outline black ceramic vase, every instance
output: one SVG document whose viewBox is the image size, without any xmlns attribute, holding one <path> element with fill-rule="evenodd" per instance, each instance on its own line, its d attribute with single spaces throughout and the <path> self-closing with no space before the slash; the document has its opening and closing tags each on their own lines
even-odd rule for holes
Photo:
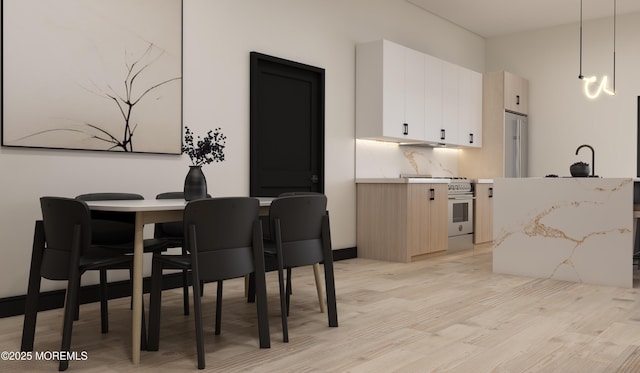
<svg viewBox="0 0 640 373">
<path fill-rule="evenodd" d="M 202 199 L 207 196 L 207 187 L 205 175 L 202 171 L 201 166 L 190 166 L 190 169 L 186 176 L 184 186 L 184 196 L 185 200 L 189 201 L 193 200 Z"/>
</svg>

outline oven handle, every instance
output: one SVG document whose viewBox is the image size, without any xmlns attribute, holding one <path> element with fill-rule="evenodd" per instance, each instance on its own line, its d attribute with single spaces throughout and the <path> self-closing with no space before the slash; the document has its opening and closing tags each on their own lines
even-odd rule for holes
<svg viewBox="0 0 640 373">
<path fill-rule="evenodd" d="M 472 196 L 449 196 L 448 199 L 451 200 L 472 200 L 477 198 L 473 196 Z"/>
</svg>

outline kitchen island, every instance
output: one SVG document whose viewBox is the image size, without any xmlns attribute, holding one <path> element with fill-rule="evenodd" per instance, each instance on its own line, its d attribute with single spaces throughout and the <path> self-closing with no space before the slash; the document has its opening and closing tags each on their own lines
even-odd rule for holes
<svg viewBox="0 0 640 373">
<path fill-rule="evenodd" d="M 633 287 L 633 178 L 584 178 L 507 178 L 494 180 L 494 221 L 493 272 L 500 273 L 621 287 Z"/>
</svg>

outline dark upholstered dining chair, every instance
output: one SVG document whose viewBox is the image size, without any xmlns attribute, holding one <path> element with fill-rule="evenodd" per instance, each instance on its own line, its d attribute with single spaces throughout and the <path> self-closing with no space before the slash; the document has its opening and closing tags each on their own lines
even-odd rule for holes
<svg viewBox="0 0 640 373">
<path fill-rule="evenodd" d="M 91 211 L 91 215 L 92 245 L 125 254 L 133 254 L 134 250 L 135 230 L 135 213 L 129 212 L 99 211 Z M 84 201 L 121 200 L 144 200 L 143 196 L 139 194 L 115 192 L 101 192 L 97 193 L 89 193 L 79 195 L 75 198 Z M 143 251 L 146 253 L 166 251 L 168 246 L 166 239 L 143 239 Z M 106 293 L 108 280 L 106 270 L 100 271 L 100 280 L 101 286 Z M 108 332 L 108 316 L 103 314 L 103 333 Z M 133 283 L 131 280 L 133 275 L 132 264 L 127 267 L 122 269 L 128 269 L 131 287 L 132 289 Z"/>
<path fill-rule="evenodd" d="M 270 225 L 275 245 L 265 245 L 265 253 L 267 261 L 276 262 L 278 270 L 282 325 L 284 342 L 288 342 L 288 333 L 287 318 L 289 311 L 291 288 L 291 268 L 316 264 L 324 262 L 324 267 L 328 322 L 330 327 L 338 327 L 334 276 L 329 219 L 326 209 L 327 203 L 326 196 L 319 194 L 307 194 L 303 195 L 293 195 L 276 198 L 271 204 L 269 212 Z M 284 282 L 284 269 L 287 269 L 286 290 Z"/>
<path fill-rule="evenodd" d="M 163 239 L 168 242 L 168 248 L 181 248 L 183 256 L 187 254 L 187 251 L 184 245 L 184 231 L 182 221 L 178 221 L 174 222 L 158 223 L 154 225 L 154 238 Z M 188 270 L 182 270 L 183 296 L 183 305 L 184 315 L 189 315 L 189 289 Z M 157 195 L 155 199 L 184 199 L 184 192 L 165 192 Z M 203 291 L 204 283 L 200 283 L 201 297 Z M 207 198 L 211 198 L 211 195 L 207 194 Z"/>
<path fill-rule="evenodd" d="M 272 238 L 272 228 L 270 224 L 269 216 L 260 216 L 263 232 L 263 236 L 265 247 L 275 247 L 275 241 L 273 236 Z M 316 283 L 316 285 L 321 312 L 324 312 L 325 305 L 323 297 L 324 290 L 319 278 L 319 270 L 314 267 L 314 272 Z M 265 268 L 266 272 L 274 271 L 278 270 L 277 264 L 273 255 L 266 251 L 265 264 Z M 293 192 L 286 192 L 282 193 L 277 197 L 282 197 L 302 195 L 324 195 L 323 193 L 306 191 L 295 191 Z M 287 291 L 290 295 L 292 292 L 292 286 L 291 281 L 287 281 L 288 286 Z M 249 289 L 248 300 L 253 302 L 253 296 L 252 289 Z M 291 278 L 291 268 L 286 268 L 286 272 L 287 279 Z"/>
<path fill-rule="evenodd" d="M 261 348 L 270 348 L 270 343 L 267 308 L 263 249 L 261 228 L 258 220 L 259 204 L 258 199 L 247 197 L 228 197 L 196 200 L 189 202 L 185 208 L 183 220 L 185 234 L 185 244 L 188 254 L 184 255 L 154 254 L 152 270 L 152 288 L 150 302 L 150 318 L 148 350 L 158 350 L 159 344 L 161 309 L 162 269 L 189 269 L 192 275 L 194 311 L 198 364 L 199 369 L 205 369 L 204 341 L 201 308 L 200 285 L 201 281 L 217 281 L 216 316 L 215 334 L 220 334 L 223 281 L 255 273 L 254 279 L 257 296 L 257 303 L 259 342 Z"/>
<path fill-rule="evenodd" d="M 128 254 L 133 252 L 135 232 L 135 213 L 127 212 L 101 211 L 91 211 L 92 245 L 100 246 L 112 250 L 116 250 Z M 76 196 L 77 199 L 85 201 L 120 200 L 144 200 L 143 196 L 139 194 L 129 193 L 89 193 Z M 154 238 L 144 240 L 144 253 L 166 251 L 168 244 L 167 240 L 163 239 Z"/>
<path fill-rule="evenodd" d="M 56 197 L 44 197 L 40 198 L 43 220 L 36 222 L 23 329 L 21 347 L 21 351 L 33 351 L 41 278 L 52 280 L 68 280 L 66 300 L 64 310 L 62 339 L 60 351 L 71 351 L 70 347 L 73 321 L 78 303 L 78 296 L 81 275 L 87 270 L 101 270 L 127 268 L 131 263 L 132 257 L 116 252 L 95 247 L 91 245 L 90 211 L 85 202 L 75 199 Z M 59 370 L 67 370 L 69 362 L 63 359 L 59 363 Z M 106 294 L 102 293 L 103 304 L 102 316 L 106 318 Z"/>
</svg>

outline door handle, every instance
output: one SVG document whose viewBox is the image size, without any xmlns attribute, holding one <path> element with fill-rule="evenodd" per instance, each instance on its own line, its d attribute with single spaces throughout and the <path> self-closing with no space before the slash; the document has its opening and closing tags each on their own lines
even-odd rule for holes
<svg viewBox="0 0 640 373">
<path fill-rule="evenodd" d="M 488 197 L 491 198 L 493 198 L 493 187 L 490 187 L 488 190 L 489 194 L 488 192 Z"/>
<path fill-rule="evenodd" d="M 474 137 L 473 133 L 470 133 L 469 136 L 469 143 L 472 144 L 474 143 Z"/>
<path fill-rule="evenodd" d="M 516 95 L 516 105 L 520 105 L 520 95 Z"/>
<path fill-rule="evenodd" d="M 312 175 L 310 181 L 311 179 L 311 182 L 315 184 L 318 183 L 319 179 L 318 175 L 314 175 L 316 174 Z"/>
<path fill-rule="evenodd" d="M 445 129 L 441 129 L 441 140 L 445 140 L 446 135 L 446 131 Z"/>
<path fill-rule="evenodd" d="M 433 188 L 431 188 L 429 189 L 430 195 L 429 199 L 433 201 L 434 199 L 435 201 L 435 189 Z"/>
<path fill-rule="evenodd" d="M 408 123 L 404 123 L 403 126 L 403 135 L 408 135 Z"/>
</svg>

